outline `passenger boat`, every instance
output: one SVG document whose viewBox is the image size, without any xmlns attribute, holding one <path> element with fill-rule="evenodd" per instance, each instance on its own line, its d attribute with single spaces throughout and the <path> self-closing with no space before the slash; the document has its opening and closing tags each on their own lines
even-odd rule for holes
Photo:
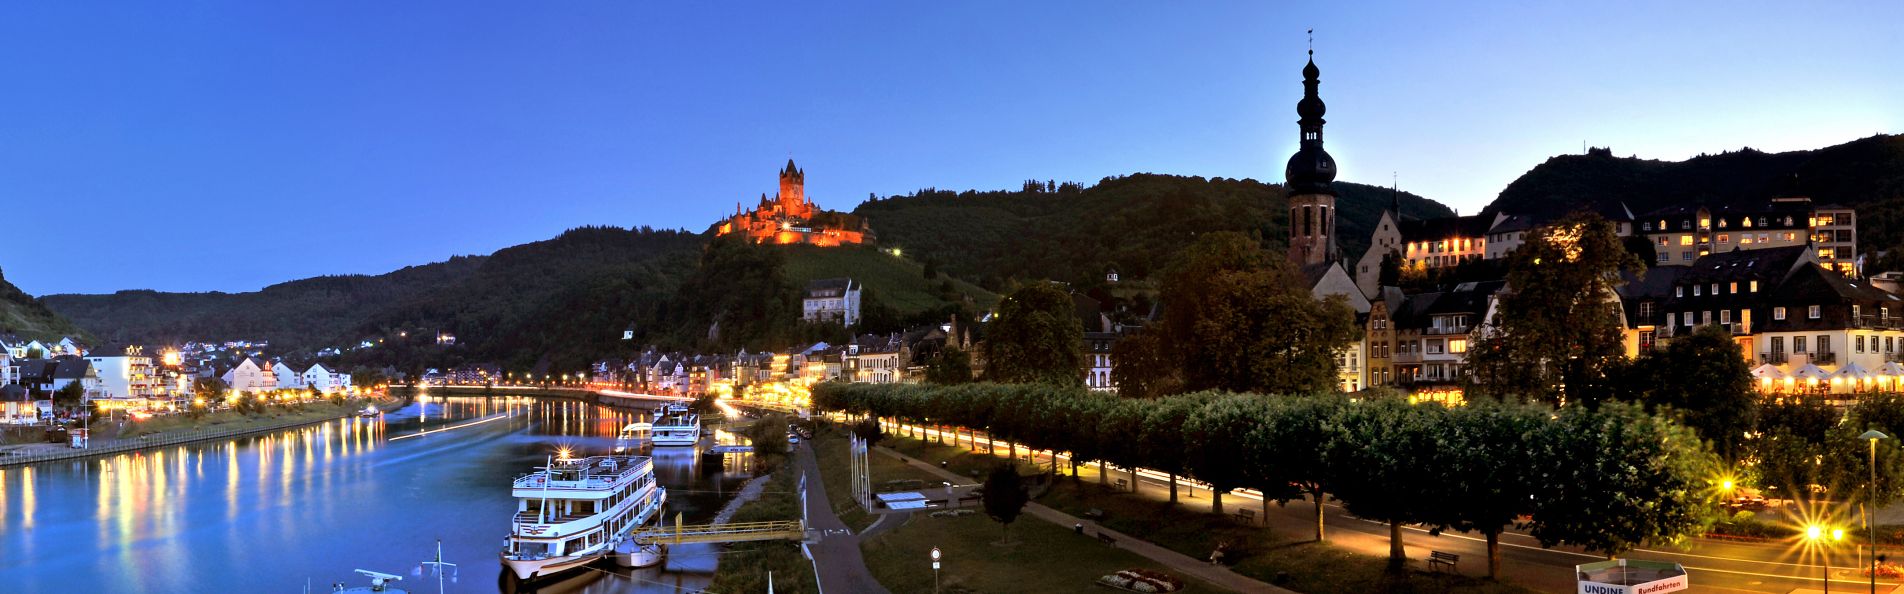
<svg viewBox="0 0 1904 594">
<path fill-rule="evenodd" d="M 658 419 L 653 425 L 651 441 L 655 446 L 693 446 L 699 443 L 701 435 L 701 423 L 699 417 L 682 404 L 670 404 L 659 410 Z"/>
<path fill-rule="evenodd" d="M 547 577 L 583 567 L 602 558 L 643 525 L 657 517 L 666 497 L 665 489 L 656 483 L 653 462 L 649 457 L 617 455 L 571 459 L 565 453 L 533 473 L 514 479 L 511 492 L 519 501 L 510 532 L 500 556 L 502 564 L 521 582 Z"/>
</svg>

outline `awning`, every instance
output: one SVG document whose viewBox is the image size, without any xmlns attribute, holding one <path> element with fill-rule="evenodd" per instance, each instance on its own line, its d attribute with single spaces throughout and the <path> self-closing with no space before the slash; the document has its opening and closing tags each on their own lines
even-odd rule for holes
<svg viewBox="0 0 1904 594">
<path fill-rule="evenodd" d="M 1838 378 L 1861 381 L 1874 375 L 1854 362 L 1848 362 L 1837 371 L 1832 377 Z"/>
<path fill-rule="evenodd" d="M 1904 376 L 1904 365 L 1896 361 L 1888 361 L 1883 365 L 1876 370 L 1877 375 L 1897 377 Z"/>
<path fill-rule="evenodd" d="M 1808 363 L 1792 372 L 1790 376 L 1801 379 L 1815 379 L 1824 380 L 1829 378 L 1831 374 L 1813 364 Z"/>
<path fill-rule="evenodd" d="M 1755 368 L 1750 372 L 1755 378 L 1770 379 L 1776 380 L 1788 377 L 1789 376 L 1776 365 L 1768 363 Z"/>
</svg>

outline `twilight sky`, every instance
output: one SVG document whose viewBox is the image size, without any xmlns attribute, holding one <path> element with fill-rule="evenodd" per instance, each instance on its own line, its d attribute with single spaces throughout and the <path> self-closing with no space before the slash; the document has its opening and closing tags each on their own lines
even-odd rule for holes
<svg viewBox="0 0 1904 594">
<path fill-rule="evenodd" d="M 1386 185 L 1395 171 L 1402 187 L 1471 213 L 1547 156 L 1610 145 L 1616 154 L 1671 159 L 1747 146 L 1774 151 L 1815 148 L 1904 128 L 1904 66 L 1895 37 L 1904 2 L 1645 2 L 1357 3 L 999 2 L 561 2 L 207 2 L 39 2 L 0 6 L 0 207 L 0 270 L 30 294 L 138 289 L 242 291 L 318 274 L 375 273 L 542 239 L 587 224 L 701 229 L 775 186 L 774 172 L 791 156 L 808 172 L 808 193 L 824 206 L 848 211 L 871 193 L 886 195 L 922 188 L 1014 188 L 1025 178 L 1085 181 L 1134 171 L 1276 180 L 1295 142 L 1305 28 L 1313 27 L 1328 113 L 1327 144 L 1346 180 Z"/>
</svg>

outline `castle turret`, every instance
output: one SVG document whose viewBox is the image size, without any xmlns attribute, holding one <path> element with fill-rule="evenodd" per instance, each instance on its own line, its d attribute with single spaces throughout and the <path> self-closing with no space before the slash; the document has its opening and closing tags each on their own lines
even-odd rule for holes
<svg viewBox="0 0 1904 594">
<path fill-rule="evenodd" d="M 804 173 L 796 167 L 791 158 L 784 169 L 779 173 L 780 189 L 778 198 L 782 211 L 790 216 L 804 217 L 808 215 L 804 195 Z"/>
</svg>

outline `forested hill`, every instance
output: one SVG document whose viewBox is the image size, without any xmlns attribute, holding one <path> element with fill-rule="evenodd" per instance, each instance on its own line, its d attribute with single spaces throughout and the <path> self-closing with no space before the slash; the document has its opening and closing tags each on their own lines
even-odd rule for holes
<svg viewBox="0 0 1904 594">
<path fill-rule="evenodd" d="M 1866 252 L 1890 249 L 1904 243 L 1904 169 L 1904 135 L 1878 135 L 1816 150 L 1769 153 L 1748 149 L 1701 156 L 1677 162 L 1614 156 L 1609 149 L 1593 149 L 1586 154 L 1553 156 L 1508 185 L 1483 212 L 1557 214 L 1583 207 L 1595 207 L 1622 200 L 1638 215 L 1665 207 L 1692 204 L 1749 206 L 1776 196 L 1809 196 L 1818 204 L 1836 204 L 1858 208 L 1859 247 Z"/>
<path fill-rule="evenodd" d="M 1282 186 L 1251 180 L 1136 174 L 1104 179 L 1094 186 L 1031 184 L 1018 191 L 953 192 L 933 189 L 861 203 L 853 212 L 868 218 L 883 247 L 898 247 L 908 256 L 995 290 L 1007 286 L 1009 279 L 1049 278 L 1088 285 L 1113 267 L 1127 278 L 1145 278 L 1167 265 L 1172 257 L 1197 234 L 1225 230 L 1250 232 L 1281 246 L 1286 236 L 1286 200 Z M 1337 181 L 1339 215 L 1338 233 L 1344 255 L 1352 261 L 1366 249 L 1371 228 L 1391 200 L 1391 189 Z M 1403 209 L 1411 216 L 1435 216 L 1453 214 L 1446 206 L 1406 192 L 1399 194 Z"/>
<path fill-rule="evenodd" d="M 49 309 L 40 301 L 25 293 L 5 279 L 4 273 L 0 271 L 0 334 L 12 334 L 24 339 L 50 341 L 69 336 L 88 341 L 91 337 L 70 321 Z"/>
<path fill-rule="evenodd" d="M 111 343 L 174 344 L 184 341 L 223 340 L 264 340 L 280 344 L 308 344 L 336 339 L 340 330 L 361 322 L 367 313 L 385 304 L 444 289 L 484 263 L 485 257 L 469 256 L 432 264 L 413 266 L 378 276 L 356 275 L 324 276 L 276 284 L 255 292 L 235 293 L 214 292 L 192 293 L 127 290 L 105 295 L 61 294 L 45 296 L 45 303 Z"/>
</svg>

